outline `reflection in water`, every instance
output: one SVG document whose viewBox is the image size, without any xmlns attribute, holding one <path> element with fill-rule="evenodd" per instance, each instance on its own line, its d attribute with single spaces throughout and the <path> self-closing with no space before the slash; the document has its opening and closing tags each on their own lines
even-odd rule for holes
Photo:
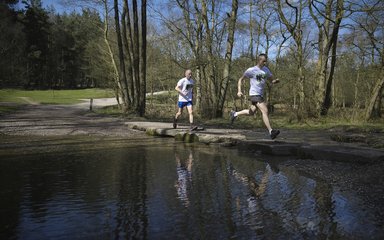
<svg viewBox="0 0 384 240">
<path fill-rule="evenodd" d="M 149 143 L 121 148 L 109 149 L 107 143 L 105 149 L 92 151 L 74 151 L 73 145 L 70 152 L 65 152 L 65 144 L 57 151 L 61 154 L 34 154 L 11 157 L 0 160 L 0 216 L 0 239 L 7 239 L 143 239 L 255 239 L 372 238 L 383 238 L 382 219 L 376 219 L 373 212 L 364 207 L 364 203 L 352 192 L 341 192 L 330 185 L 299 172 L 293 167 L 284 167 L 259 160 L 252 155 L 234 150 L 203 146 L 193 146 L 170 143 L 164 140 L 163 144 L 153 145 Z"/>
<path fill-rule="evenodd" d="M 116 239 L 124 238 L 136 238 L 134 239 L 146 238 L 147 226 L 148 221 L 146 214 L 146 183 L 147 185 L 146 176 L 147 176 L 146 169 L 146 148 L 138 148 L 141 153 L 128 161 L 124 161 L 119 167 L 118 172 L 118 183 L 117 204 L 116 225 L 114 231 Z"/>
<path fill-rule="evenodd" d="M 180 154 L 175 151 L 176 166 L 177 178 L 175 185 L 179 199 L 181 200 L 186 207 L 188 207 L 189 203 L 187 188 L 191 186 L 190 184 L 192 180 L 192 171 L 193 157 L 191 149 L 189 152 L 188 158 L 185 160 L 181 160 L 179 155 Z"/>
</svg>

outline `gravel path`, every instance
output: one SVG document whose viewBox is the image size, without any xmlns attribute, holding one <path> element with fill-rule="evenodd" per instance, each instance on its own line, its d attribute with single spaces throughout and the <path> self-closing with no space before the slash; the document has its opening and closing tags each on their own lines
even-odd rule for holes
<svg viewBox="0 0 384 240">
<path fill-rule="evenodd" d="M 72 135 L 118 136 L 123 137 L 144 135 L 138 131 L 127 128 L 124 124 L 124 120 L 119 118 L 99 116 L 89 111 L 89 99 L 83 103 L 72 105 L 26 105 L 17 111 L 6 115 L 0 116 L 0 135 L 21 136 L 49 136 Z M 94 101 L 93 108 L 104 106 L 116 104 L 116 99 L 98 99 Z"/>
</svg>

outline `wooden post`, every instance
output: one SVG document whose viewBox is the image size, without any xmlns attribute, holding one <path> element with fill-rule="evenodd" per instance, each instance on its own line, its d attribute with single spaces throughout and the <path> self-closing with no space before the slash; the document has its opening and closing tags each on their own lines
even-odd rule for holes
<svg viewBox="0 0 384 240">
<path fill-rule="evenodd" d="M 92 111 L 93 99 L 92 97 L 90 100 L 90 111 Z"/>
</svg>

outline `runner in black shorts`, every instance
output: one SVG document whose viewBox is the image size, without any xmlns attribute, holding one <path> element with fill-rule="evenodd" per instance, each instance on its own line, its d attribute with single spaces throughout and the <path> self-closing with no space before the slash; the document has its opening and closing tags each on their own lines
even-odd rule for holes
<svg viewBox="0 0 384 240">
<path fill-rule="evenodd" d="M 243 79 L 248 78 L 250 79 L 250 88 L 249 93 L 250 97 L 249 99 L 252 104 L 249 109 L 245 109 L 238 112 L 232 110 L 230 113 L 230 118 L 232 124 L 236 118 L 241 115 L 254 115 L 257 108 L 261 111 L 262 115 L 263 121 L 269 132 L 271 139 L 275 139 L 280 132 L 279 130 L 271 128 L 268 115 L 268 109 L 263 97 L 266 80 L 270 81 L 274 84 L 280 81 L 277 79 L 272 80 L 272 74 L 266 65 L 267 61 L 267 57 L 266 54 L 260 54 L 258 57 L 258 61 L 256 66 L 247 69 L 243 75 L 238 81 L 238 92 L 237 94 L 240 98 L 243 94 L 241 88 Z"/>
</svg>

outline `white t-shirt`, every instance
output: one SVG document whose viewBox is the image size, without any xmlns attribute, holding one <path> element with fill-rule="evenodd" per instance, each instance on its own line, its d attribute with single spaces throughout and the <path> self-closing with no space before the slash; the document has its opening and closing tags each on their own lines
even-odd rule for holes
<svg viewBox="0 0 384 240">
<path fill-rule="evenodd" d="M 267 79 L 273 76 L 270 70 L 265 66 L 260 69 L 257 65 L 253 67 L 249 68 L 245 71 L 244 76 L 250 79 L 250 87 L 249 94 L 250 96 L 257 95 L 263 96 L 264 88 Z"/>
<path fill-rule="evenodd" d="M 179 87 L 184 95 L 179 94 L 179 96 L 178 101 L 183 102 L 187 102 L 192 101 L 192 98 L 193 94 L 192 94 L 194 82 L 193 79 L 189 79 L 189 81 L 186 77 L 181 79 L 180 79 L 177 84 L 177 87 Z"/>
</svg>

